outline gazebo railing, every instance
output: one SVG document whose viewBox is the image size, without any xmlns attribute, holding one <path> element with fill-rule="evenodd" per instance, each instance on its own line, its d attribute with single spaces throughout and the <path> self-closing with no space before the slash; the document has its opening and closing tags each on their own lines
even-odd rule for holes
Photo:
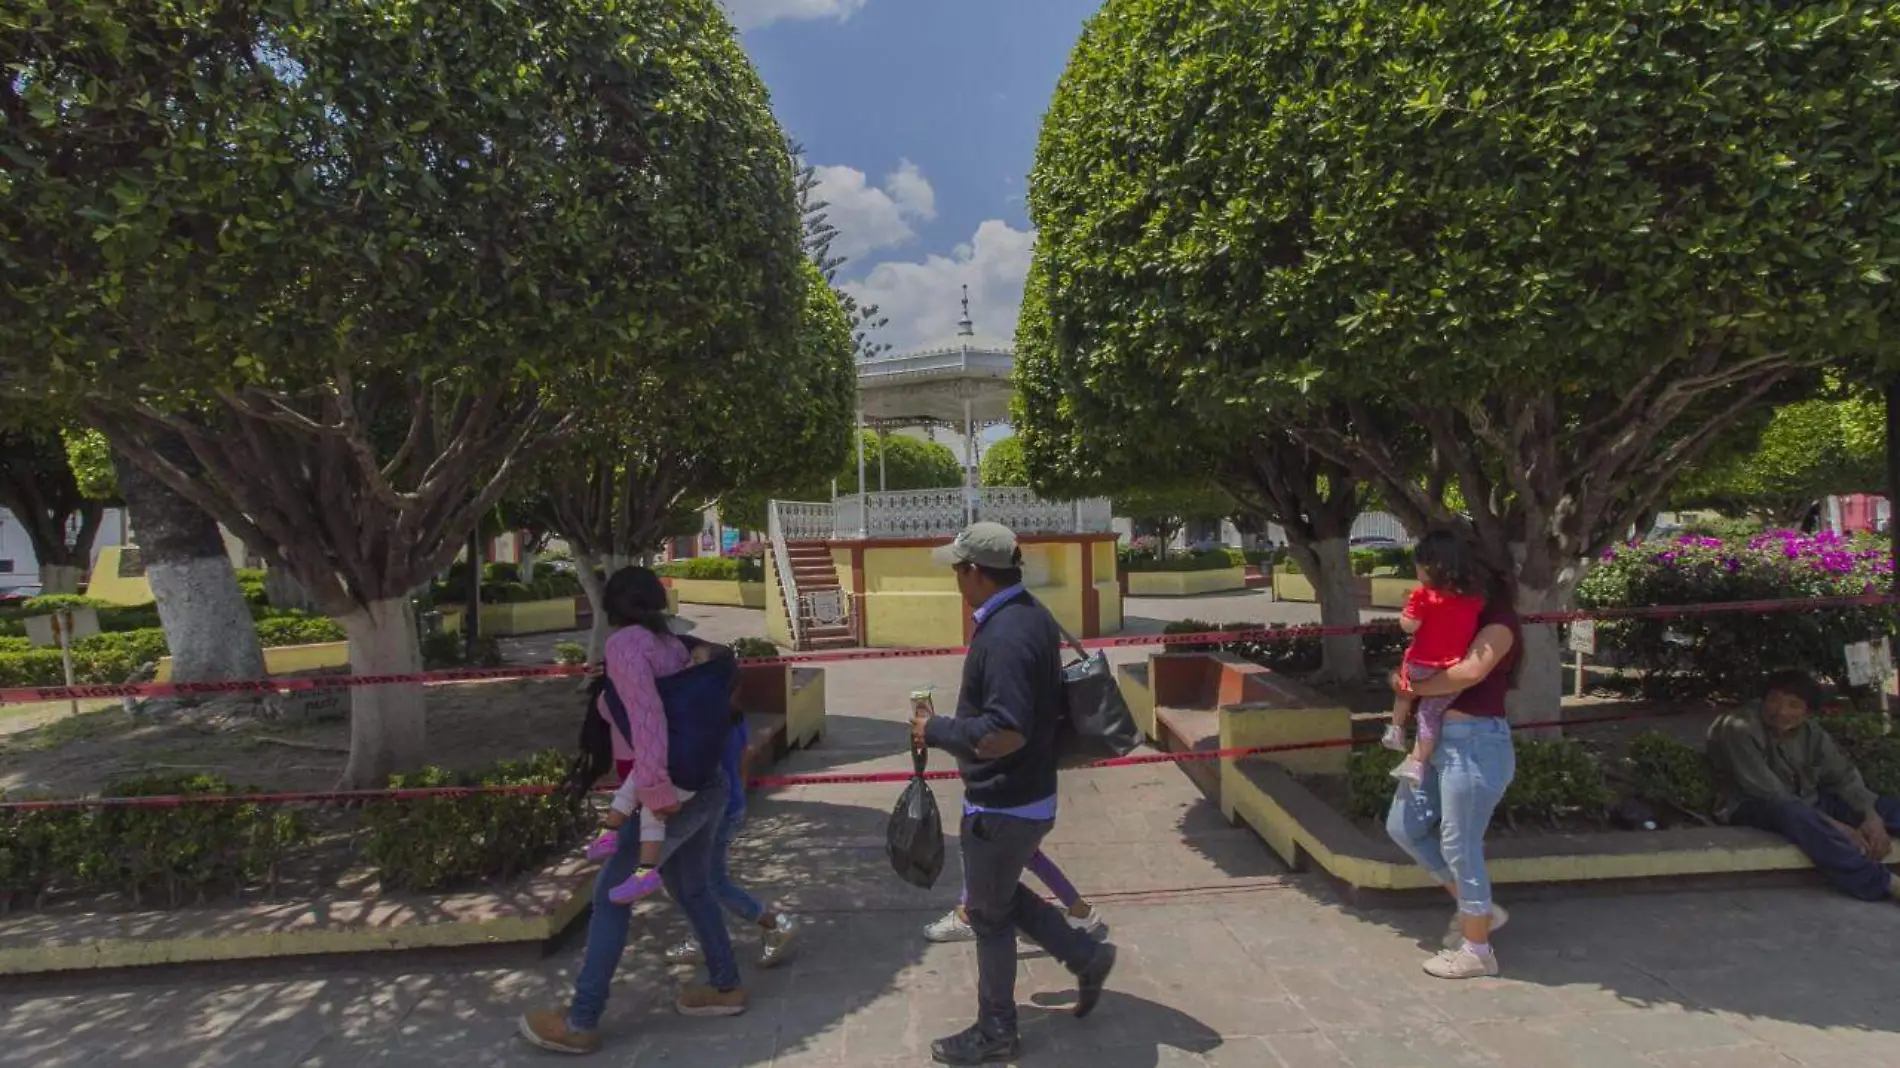
<svg viewBox="0 0 1900 1068">
<path fill-rule="evenodd" d="M 831 536 L 841 538 L 923 538 L 952 536 L 965 527 L 973 513 L 976 519 L 998 522 L 1021 534 L 1102 533 L 1112 530 L 1112 510 L 1108 500 L 1054 501 L 1043 499 L 1024 487 L 987 487 L 973 492 L 959 487 L 877 493 L 839 498 L 835 507 Z"/>
</svg>

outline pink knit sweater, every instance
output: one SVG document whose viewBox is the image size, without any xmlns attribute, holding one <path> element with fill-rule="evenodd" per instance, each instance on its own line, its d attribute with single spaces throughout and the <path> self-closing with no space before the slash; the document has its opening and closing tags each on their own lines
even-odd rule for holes
<svg viewBox="0 0 1900 1068">
<path fill-rule="evenodd" d="M 676 803 L 676 795 L 667 773 L 668 744 L 664 711 L 654 679 L 676 674 L 690 665 L 690 656 L 683 643 L 671 635 L 661 636 L 641 626 L 628 626 L 617 631 L 606 641 L 604 658 L 607 676 L 627 710 L 633 738 L 624 738 L 614 726 L 603 697 L 596 712 L 608 720 L 616 764 L 624 777 L 630 762 L 640 804 L 649 810 L 667 808 Z"/>
</svg>

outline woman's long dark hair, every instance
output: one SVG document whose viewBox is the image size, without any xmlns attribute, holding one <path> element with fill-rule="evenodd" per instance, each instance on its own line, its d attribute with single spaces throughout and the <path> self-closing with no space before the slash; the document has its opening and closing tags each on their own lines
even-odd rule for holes
<svg viewBox="0 0 1900 1068">
<path fill-rule="evenodd" d="M 630 566 L 616 571 L 607 581 L 602 600 L 608 623 L 615 627 L 639 626 L 659 635 L 671 634 L 667 618 L 669 605 L 666 590 L 656 573 L 646 567 Z"/>
</svg>

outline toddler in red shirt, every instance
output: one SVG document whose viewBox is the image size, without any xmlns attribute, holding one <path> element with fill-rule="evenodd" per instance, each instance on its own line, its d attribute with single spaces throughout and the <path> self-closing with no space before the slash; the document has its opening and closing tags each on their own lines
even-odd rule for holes
<svg viewBox="0 0 1900 1068">
<path fill-rule="evenodd" d="M 1412 637 L 1402 667 L 1406 679 L 1414 683 L 1434 676 L 1465 659 L 1478 628 L 1478 618 L 1486 602 L 1478 571 L 1457 538 L 1426 538 L 1421 541 L 1415 555 L 1415 570 L 1420 583 L 1408 599 L 1400 618 L 1401 628 Z M 1417 714 L 1417 738 L 1406 759 L 1391 774 L 1417 787 L 1435 748 L 1443 718 L 1457 697 L 1457 693 L 1420 698 L 1406 692 L 1395 695 L 1391 723 L 1382 742 L 1388 748 L 1405 752 L 1406 724 Z"/>
</svg>

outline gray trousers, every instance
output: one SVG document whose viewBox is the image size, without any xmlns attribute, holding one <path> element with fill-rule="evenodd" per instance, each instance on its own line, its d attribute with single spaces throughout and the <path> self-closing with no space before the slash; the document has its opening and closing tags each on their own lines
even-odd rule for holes
<svg viewBox="0 0 1900 1068">
<path fill-rule="evenodd" d="M 1016 1035 L 1017 932 L 1048 952 L 1075 974 L 1091 963 L 1098 945 L 1087 935 L 1070 924 L 1064 912 L 1021 884 L 1024 871 L 1054 823 L 985 813 L 964 815 L 960 839 L 970 924 L 977 935 L 979 1026 L 993 1038 Z"/>
</svg>

